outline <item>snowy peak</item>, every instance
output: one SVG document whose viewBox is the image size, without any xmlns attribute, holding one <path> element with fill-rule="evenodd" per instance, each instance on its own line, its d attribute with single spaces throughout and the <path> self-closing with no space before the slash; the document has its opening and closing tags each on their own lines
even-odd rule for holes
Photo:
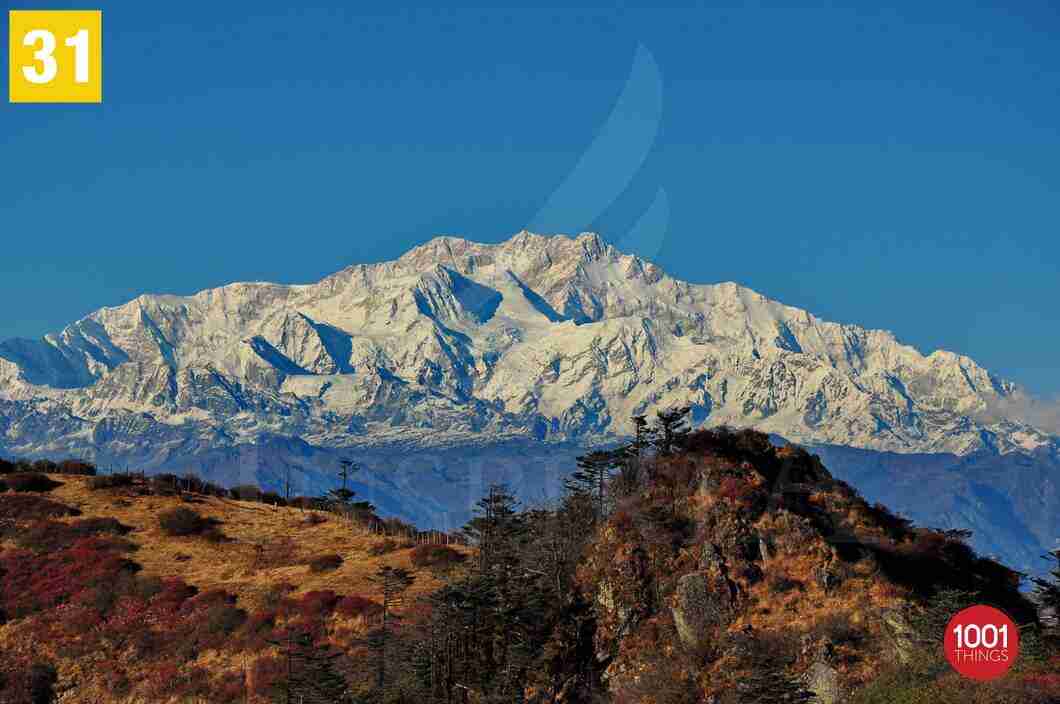
<svg viewBox="0 0 1060 704">
<path fill-rule="evenodd" d="M 965 357 L 941 350 L 925 356 L 887 332 L 827 322 L 732 283 L 700 285 L 675 280 L 651 262 L 621 252 L 592 232 L 572 237 L 522 232 L 497 245 L 439 236 L 388 263 L 354 265 L 311 285 L 237 283 L 185 297 L 146 295 L 116 308 L 105 308 L 42 340 L 0 342 L 1 446 L 20 453 L 66 451 L 109 443 L 141 444 L 164 436 L 175 448 L 245 442 L 268 436 L 295 436 L 329 447 L 403 440 L 429 446 L 476 438 L 522 437 L 589 442 L 629 433 L 630 416 L 673 404 L 691 404 L 697 423 L 750 425 L 797 440 L 905 452 L 1025 451 L 1051 441 L 1041 432 L 1006 419 L 987 425 L 975 419 L 1017 390 Z"/>
</svg>

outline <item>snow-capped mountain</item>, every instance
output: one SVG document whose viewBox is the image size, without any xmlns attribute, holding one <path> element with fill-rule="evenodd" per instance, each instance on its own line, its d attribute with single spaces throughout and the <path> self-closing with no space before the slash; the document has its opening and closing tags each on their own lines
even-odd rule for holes
<svg viewBox="0 0 1060 704">
<path fill-rule="evenodd" d="M 186 297 L 145 295 L 117 308 L 104 308 L 42 340 L 0 342 L 0 452 L 26 456 L 90 455 L 109 462 L 134 461 L 154 468 L 217 468 L 233 460 L 224 451 L 293 438 L 314 449 L 374 452 L 390 446 L 419 451 L 503 442 L 593 444 L 629 434 L 631 416 L 679 404 L 691 404 L 695 423 L 750 425 L 797 442 L 901 453 L 991 454 L 1032 453 L 1056 446 L 1048 435 L 1014 420 L 980 420 L 1018 389 L 963 356 L 940 350 L 926 356 L 884 331 L 827 322 L 732 283 L 701 285 L 674 280 L 652 263 L 618 251 L 595 234 L 544 236 L 523 232 L 498 245 L 482 244 L 440 236 L 390 262 L 354 265 L 311 285 L 237 283 Z"/>
<path fill-rule="evenodd" d="M 986 447 L 1007 451 L 1046 444 L 1046 435 L 1012 421 L 988 425 L 976 420 L 990 405 L 1016 389 L 967 358 L 941 350 L 925 356 L 883 331 L 825 322 L 735 284 L 697 285 L 674 280 L 650 262 L 617 251 L 594 234 L 546 237 L 524 232 L 497 246 L 446 237 L 435 239 L 392 262 L 352 266 L 313 285 L 235 284 L 185 297 L 144 295 L 125 305 L 101 310 L 40 341 L 13 340 L 0 344 L 0 397 L 16 405 L 6 414 L 3 443 L 14 453 L 57 452 L 91 444 L 151 442 L 157 437 L 197 437 L 214 444 L 244 442 L 263 434 L 297 436 L 315 445 L 352 446 L 399 439 L 432 445 L 485 436 L 593 441 L 630 432 L 630 416 L 675 404 L 691 404 L 697 423 L 749 425 L 798 441 L 903 452 L 971 452 Z"/>
</svg>

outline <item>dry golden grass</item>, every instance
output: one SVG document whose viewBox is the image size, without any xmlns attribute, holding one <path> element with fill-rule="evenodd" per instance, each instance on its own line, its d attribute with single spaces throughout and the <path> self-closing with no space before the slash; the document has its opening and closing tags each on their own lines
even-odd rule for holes
<svg viewBox="0 0 1060 704">
<path fill-rule="evenodd" d="M 411 565 L 412 545 L 399 538 L 386 539 L 330 513 L 316 512 L 325 519 L 319 523 L 306 521 L 311 511 L 215 497 L 139 495 L 140 487 L 92 490 L 88 487 L 89 477 L 64 475 L 52 477 L 62 483 L 47 496 L 81 511 L 79 518 L 112 517 L 133 529 L 125 538 L 137 547 L 130 557 L 142 567 L 141 575 L 181 579 L 202 591 L 221 589 L 237 596 L 237 605 L 251 613 L 264 609 L 267 597 L 281 584 L 292 585 L 292 597 L 314 590 L 331 590 L 341 595 L 360 595 L 379 602 L 378 590 L 370 578 L 382 564 L 406 568 L 416 579 L 400 603 L 408 604 L 442 585 L 433 572 Z M 92 678 L 94 662 L 91 656 L 73 660 L 61 656 L 44 644 L 37 644 L 60 668 L 60 686 L 75 688 L 63 699 L 72 703 L 119 702 L 123 704 L 147 704 L 139 697 L 115 698 Z M 167 535 L 159 526 L 159 514 L 176 507 L 187 507 L 216 522 L 225 539 L 217 543 L 203 536 L 177 537 Z M 256 659 L 277 651 L 271 646 L 253 653 L 209 649 L 200 653 L 192 663 L 213 672 L 237 672 Z M 342 618 L 336 613 L 327 619 L 328 638 L 335 643 L 347 642 L 369 628 L 362 617 Z M 344 560 L 336 570 L 311 572 L 308 562 L 324 554 L 338 554 Z M 12 634 L 18 623 L 0 624 L 0 651 L 14 646 Z M 135 682 L 146 676 L 133 661 L 125 667 Z M 397 543 L 397 548 L 383 554 L 370 554 L 385 542 Z M 4 541 L 0 547 L 14 547 L 13 541 Z M 452 545 L 456 550 L 467 551 L 467 547 Z"/>
<path fill-rule="evenodd" d="M 406 568 L 417 577 L 407 596 L 411 599 L 434 590 L 441 584 L 429 570 L 417 570 L 410 562 L 411 548 L 398 549 L 383 555 L 371 555 L 368 550 L 386 540 L 328 513 L 325 522 L 313 525 L 306 521 L 307 511 L 223 498 L 190 495 L 191 504 L 176 496 L 137 496 L 133 491 L 117 489 L 89 490 L 87 476 L 55 476 L 63 485 L 50 492 L 53 498 L 81 510 L 83 517 L 113 517 L 134 529 L 126 538 L 138 546 L 132 558 L 141 565 L 146 576 L 179 577 L 202 590 L 223 589 L 239 597 L 239 604 L 250 611 L 258 607 L 264 594 L 274 585 L 285 582 L 295 586 L 294 594 L 329 589 L 341 594 L 358 594 L 374 598 L 375 588 L 368 578 L 383 564 Z M 182 505 L 218 522 L 226 541 L 212 542 L 202 537 L 171 537 L 159 528 L 158 517 L 162 512 Z M 313 573 L 308 566 L 310 559 L 332 552 L 343 557 L 343 565 L 332 571 Z"/>
</svg>

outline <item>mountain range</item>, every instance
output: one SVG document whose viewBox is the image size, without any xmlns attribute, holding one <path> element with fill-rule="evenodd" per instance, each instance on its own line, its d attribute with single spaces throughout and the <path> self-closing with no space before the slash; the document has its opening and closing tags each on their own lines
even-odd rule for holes
<svg viewBox="0 0 1060 704">
<path fill-rule="evenodd" d="M 1022 391 L 965 356 L 942 350 L 925 355 L 888 332 L 825 321 L 733 283 L 702 285 L 675 280 L 651 262 L 615 249 L 597 234 L 543 236 L 524 231 L 497 245 L 439 236 L 393 261 L 350 266 L 314 284 L 237 283 L 188 296 L 144 295 L 124 305 L 102 309 L 41 340 L 14 339 L 0 343 L 0 454 L 24 457 L 87 457 L 105 466 L 131 466 L 152 471 L 193 471 L 230 484 L 249 482 L 313 493 L 334 486 L 339 458 L 349 457 L 365 466 L 353 487 L 385 511 L 444 528 L 462 522 L 481 488 L 497 478 L 508 480 L 528 502 L 553 498 L 574 457 L 588 447 L 617 442 L 632 432 L 631 416 L 687 404 L 694 425 L 750 426 L 821 453 L 831 470 L 866 494 L 932 526 L 973 528 L 975 545 L 1021 569 L 1037 570 L 1037 557 L 1060 536 L 1060 442 L 1048 433 L 995 411 Z"/>
</svg>

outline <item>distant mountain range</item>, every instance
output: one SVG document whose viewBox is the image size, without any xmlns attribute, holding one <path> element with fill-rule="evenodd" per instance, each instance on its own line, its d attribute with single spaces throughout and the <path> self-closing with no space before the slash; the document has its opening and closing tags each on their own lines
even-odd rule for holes
<svg viewBox="0 0 1060 704">
<path fill-rule="evenodd" d="M 354 265 L 311 285 L 238 283 L 186 297 L 145 295 L 119 307 L 104 308 L 42 340 L 0 342 L 0 453 L 28 457 L 88 456 L 103 464 L 198 472 L 229 483 L 253 481 L 276 487 L 290 475 L 297 490 L 318 491 L 333 485 L 338 457 L 347 456 L 366 465 L 357 487 L 385 510 L 435 525 L 462 521 L 478 490 L 494 477 L 505 477 L 529 500 L 548 500 L 573 457 L 588 446 L 617 441 L 631 433 L 631 415 L 690 404 L 695 424 L 750 426 L 817 449 L 832 470 L 867 494 L 934 526 L 975 528 L 977 544 L 1021 569 L 1038 569 L 1037 555 L 1060 537 L 1060 444 L 1047 433 L 994 411 L 1020 391 L 966 357 L 940 350 L 925 356 L 887 332 L 827 322 L 734 284 L 698 285 L 672 279 L 651 262 L 618 251 L 595 234 L 545 236 L 522 232 L 496 245 L 439 237 L 390 262 Z"/>
</svg>

